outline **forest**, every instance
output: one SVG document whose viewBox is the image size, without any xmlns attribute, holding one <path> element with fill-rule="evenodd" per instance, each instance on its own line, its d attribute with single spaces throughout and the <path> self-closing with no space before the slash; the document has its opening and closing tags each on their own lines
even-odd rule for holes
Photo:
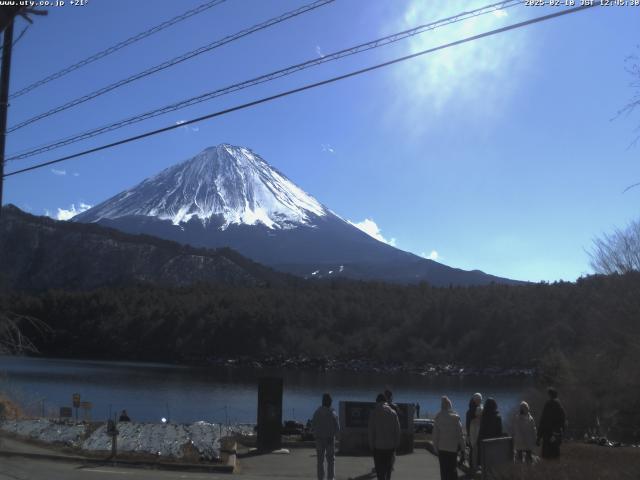
<svg viewBox="0 0 640 480">
<path fill-rule="evenodd" d="M 256 287 L 236 287 L 201 284 L 181 288 L 146 285 L 101 288 L 89 291 L 50 290 L 42 292 L 4 291 L 0 298 L 2 311 L 42 320 L 51 328 L 49 332 L 25 331 L 43 355 L 86 358 L 99 358 L 201 363 L 220 357 L 247 356 L 258 359 L 270 356 L 330 357 L 404 363 L 449 362 L 478 366 L 537 366 L 544 357 L 556 351 L 566 356 L 591 349 L 612 353 L 621 353 L 640 343 L 640 272 L 622 275 L 592 276 L 568 283 L 436 288 L 428 285 L 402 286 L 371 282 L 292 283 L 287 285 Z"/>
</svg>

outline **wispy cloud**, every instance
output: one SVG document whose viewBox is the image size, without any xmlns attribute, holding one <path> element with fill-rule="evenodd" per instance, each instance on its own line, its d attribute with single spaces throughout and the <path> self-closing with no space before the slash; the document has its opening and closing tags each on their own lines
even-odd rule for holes
<svg viewBox="0 0 640 480">
<path fill-rule="evenodd" d="M 450 103 L 461 104 L 465 110 L 486 115 L 488 105 L 492 105 L 493 109 L 508 100 L 510 88 L 518 83 L 520 75 L 519 70 L 531 55 L 528 45 L 528 30 L 510 32 L 452 47 L 422 56 L 403 63 L 392 71 L 398 92 L 402 92 L 394 106 L 394 117 L 399 116 L 410 121 L 414 129 L 430 128 L 423 112 L 429 111 L 431 119 L 443 112 Z M 415 53 L 503 26 L 509 15 L 505 10 L 497 9 L 492 12 L 438 28 L 407 39 L 408 53 Z M 411 0 L 408 4 L 403 17 L 394 27 L 402 30 L 448 17 L 469 8 L 468 2 L 460 0 L 449 0 L 445 2 L 426 2 L 422 0 Z"/>
<path fill-rule="evenodd" d="M 329 144 L 321 144 L 321 148 L 322 152 L 333 154 L 335 153 L 335 149 Z"/>
<path fill-rule="evenodd" d="M 85 203 L 81 202 L 77 209 L 75 204 L 71 204 L 69 209 L 58 208 L 57 213 L 55 217 L 52 216 L 48 210 L 45 210 L 45 214 L 58 220 L 68 220 L 92 207 L 92 206 Z"/>
<path fill-rule="evenodd" d="M 324 54 L 320 46 L 318 44 L 315 49 L 317 54 L 320 58 L 324 58 L 325 55 Z"/>
<path fill-rule="evenodd" d="M 439 254 L 436 250 L 430 250 L 432 251 L 428 254 L 427 254 L 424 252 L 423 252 L 419 255 L 422 256 L 424 258 L 436 261 L 441 260 L 441 258 Z"/>
<path fill-rule="evenodd" d="M 183 126 L 179 129 L 186 132 L 199 132 L 199 127 L 196 125 L 182 125 L 186 123 L 186 120 L 182 119 L 175 122 L 176 125 L 181 125 Z"/>
<path fill-rule="evenodd" d="M 360 222 L 353 222 L 349 220 L 349 223 L 356 227 L 370 236 L 375 239 L 392 246 L 396 246 L 396 239 L 394 238 L 386 239 L 382 234 L 380 229 L 376 223 L 373 219 L 366 218 Z"/>
<path fill-rule="evenodd" d="M 54 175 L 59 176 L 63 176 L 67 175 L 67 174 L 66 170 L 52 168 L 51 171 Z"/>
<path fill-rule="evenodd" d="M 78 177 L 81 175 L 77 172 L 73 172 L 72 176 L 73 175 L 74 177 Z"/>
</svg>

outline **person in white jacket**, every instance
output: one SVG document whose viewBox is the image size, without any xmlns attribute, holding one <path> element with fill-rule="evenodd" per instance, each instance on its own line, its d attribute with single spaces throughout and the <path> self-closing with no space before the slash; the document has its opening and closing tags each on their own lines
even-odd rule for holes
<svg viewBox="0 0 640 480">
<path fill-rule="evenodd" d="M 384 394 L 379 394 L 376 399 L 376 405 L 370 414 L 368 426 L 369 445 L 373 453 L 374 462 L 377 478 L 379 480 L 390 480 L 392 470 L 394 453 L 400 442 L 400 426 L 397 413 L 390 407 Z"/>
<path fill-rule="evenodd" d="M 516 461 L 521 462 L 525 461 L 532 464 L 532 451 L 535 445 L 537 436 L 536 431 L 535 421 L 530 413 L 530 409 L 528 403 L 524 401 L 520 403 L 519 412 L 514 418 L 513 427 L 513 433 L 514 449 L 516 452 Z"/>
<path fill-rule="evenodd" d="M 330 394 L 324 393 L 322 399 L 322 404 L 315 412 L 312 419 L 312 428 L 316 442 L 317 460 L 317 476 L 318 480 L 324 480 L 325 471 L 324 466 L 326 456 L 327 470 L 327 480 L 335 480 L 335 438 L 339 430 L 339 422 L 335 410 L 331 408 L 332 400 Z"/>
<path fill-rule="evenodd" d="M 444 396 L 441 399 L 441 409 L 434 419 L 433 444 L 435 451 L 439 458 L 441 480 L 457 480 L 457 455 L 459 451 L 464 452 L 465 445 L 464 438 L 463 429 L 460 418 L 453 409 L 452 404 L 448 397 Z"/>
</svg>

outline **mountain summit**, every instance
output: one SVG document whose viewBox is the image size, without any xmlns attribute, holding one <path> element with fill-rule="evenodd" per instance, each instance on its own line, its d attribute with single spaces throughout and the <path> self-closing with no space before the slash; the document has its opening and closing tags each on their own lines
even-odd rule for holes
<svg viewBox="0 0 640 480">
<path fill-rule="evenodd" d="M 311 225 L 313 217 L 326 215 L 328 210 L 260 157 L 247 148 L 222 144 L 205 150 L 191 159 L 168 168 L 131 189 L 123 192 L 78 216 L 78 220 L 88 222 L 134 215 L 153 217 L 179 225 L 196 218 L 206 225 L 216 219 L 220 230 L 225 230 L 231 225 L 252 225 L 261 224 L 270 229 L 287 229 L 302 225 Z"/>
<path fill-rule="evenodd" d="M 280 270 L 306 277 L 373 279 L 403 283 L 429 282 L 434 285 L 476 285 L 494 282 L 514 283 L 507 279 L 491 276 L 477 270 L 468 271 L 452 268 L 398 249 L 374 239 L 335 214 L 248 148 L 223 144 L 206 149 L 191 159 L 168 168 L 158 174 L 74 217 L 73 221 L 100 224 L 136 234 L 143 233 L 199 247 L 231 247 L 247 257 Z"/>
</svg>

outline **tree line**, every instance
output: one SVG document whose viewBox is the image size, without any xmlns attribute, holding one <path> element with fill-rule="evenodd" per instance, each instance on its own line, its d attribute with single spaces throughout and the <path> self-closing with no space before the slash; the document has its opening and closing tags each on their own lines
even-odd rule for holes
<svg viewBox="0 0 640 480">
<path fill-rule="evenodd" d="M 216 357 L 246 356 L 258 359 L 273 356 L 330 357 L 340 359 L 360 358 L 383 362 L 435 363 L 453 362 L 477 366 L 536 366 L 551 353 L 558 352 L 566 356 L 591 349 L 610 353 L 623 352 L 631 345 L 640 344 L 640 273 L 632 272 L 624 275 L 593 276 L 580 279 L 575 283 L 562 282 L 509 286 L 496 284 L 487 286 L 438 288 L 427 285 L 402 286 L 371 282 L 352 282 L 344 281 L 257 287 L 232 287 L 201 284 L 178 288 L 143 285 L 82 291 L 49 290 L 44 292 L 4 291 L 0 296 L 0 310 L 46 322 L 51 331 L 33 331 L 26 323 L 24 333 L 44 355 L 86 358 L 108 358 L 138 360 L 205 363 Z"/>
</svg>

